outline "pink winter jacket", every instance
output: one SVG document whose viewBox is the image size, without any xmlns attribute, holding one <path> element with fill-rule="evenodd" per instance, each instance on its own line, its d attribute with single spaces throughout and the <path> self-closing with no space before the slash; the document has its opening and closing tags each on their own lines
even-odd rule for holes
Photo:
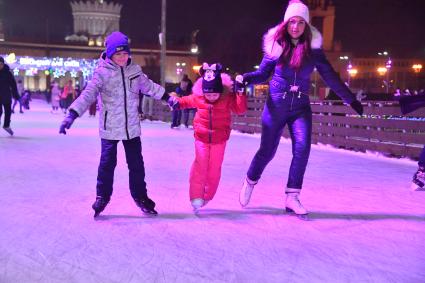
<svg viewBox="0 0 425 283">
<path fill-rule="evenodd" d="M 193 94 L 185 97 L 178 98 L 181 109 L 188 108 L 197 108 L 197 110 L 193 123 L 195 139 L 207 143 L 211 143 L 213 144 L 225 142 L 229 139 L 231 128 L 231 113 L 241 114 L 245 112 L 247 108 L 247 99 L 245 94 L 236 94 L 232 92 L 233 83 L 227 74 L 222 74 L 222 78 L 224 89 L 223 93 L 218 100 L 212 103 L 206 100 L 202 92 L 202 79 L 198 79 L 195 83 L 192 89 Z"/>
</svg>

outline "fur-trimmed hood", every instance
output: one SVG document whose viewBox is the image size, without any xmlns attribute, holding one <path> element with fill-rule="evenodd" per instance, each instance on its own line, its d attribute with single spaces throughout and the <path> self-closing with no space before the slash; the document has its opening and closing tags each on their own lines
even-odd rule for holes
<svg viewBox="0 0 425 283">
<path fill-rule="evenodd" d="M 225 73 L 221 73 L 221 77 L 223 86 L 223 91 L 222 95 L 233 93 L 233 81 L 229 75 Z M 202 77 L 197 79 L 192 88 L 192 92 L 194 95 L 198 95 L 203 96 L 204 94 L 202 90 Z"/>
<path fill-rule="evenodd" d="M 268 32 L 264 35 L 263 40 L 263 50 L 265 54 L 275 59 L 279 58 L 282 54 L 283 53 L 283 49 L 279 43 L 275 41 L 274 37 L 277 31 L 284 23 L 282 23 L 268 30 Z M 322 46 L 322 36 L 318 30 L 310 24 L 310 28 L 312 33 L 311 48 L 314 49 L 320 49 Z"/>
</svg>

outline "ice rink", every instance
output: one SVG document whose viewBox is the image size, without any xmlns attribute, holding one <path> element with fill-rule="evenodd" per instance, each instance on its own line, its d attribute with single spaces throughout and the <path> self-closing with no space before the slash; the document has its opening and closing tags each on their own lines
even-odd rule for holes
<svg viewBox="0 0 425 283">
<path fill-rule="evenodd" d="M 313 146 L 301 196 L 302 203 L 311 213 L 311 221 L 302 221 L 283 212 L 285 187 L 291 156 L 291 144 L 283 138 L 275 158 L 266 169 L 253 194 L 252 201 L 246 209 L 240 208 L 238 194 L 248 166 L 259 145 L 259 135 L 232 133 L 226 151 L 221 182 L 216 197 L 196 215 L 192 212 L 188 195 L 188 176 L 194 153 L 193 130 L 184 129 L 172 130 L 169 123 L 146 121 L 142 123 L 142 148 L 145 161 L 149 196 L 157 203 L 158 217 L 144 216 L 132 201 L 128 187 L 128 175 L 123 148 L 120 143 L 112 200 L 100 218 L 94 222 L 91 205 L 95 199 L 96 174 L 100 155 L 100 141 L 97 130 L 97 118 L 90 118 L 87 114 L 77 120 L 66 136 L 57 134 L 63 114 L 50 114 L 49 104 L 35 100 L 25 114 L 13 114 L 11 126 L 16 133 L 12 138 L 0 128 L 0 283 L 53 282 L 133 282 L 394 282 L 425 283 L 425 192 L 410 192 L 410 181 L 417 167 L 416 162 L 334 149 L 323 146 Z"/>
</svg>

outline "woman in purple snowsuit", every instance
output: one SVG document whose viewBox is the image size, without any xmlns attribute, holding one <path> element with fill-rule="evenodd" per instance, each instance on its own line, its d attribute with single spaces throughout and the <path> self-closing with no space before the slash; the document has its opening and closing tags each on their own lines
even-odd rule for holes
<svg viewBox="0 0 425 283">
<path fill-rule="evenodd" d="M 311 147 L 312 115 L 309 98 L 310 76 L 315 67 L 330 88 L 348 104 L 360 115 L 364 112 L 361 104 L 347 86 L 343 83 L 326 58 L 322 46 L 322 37 L 318 30 L 309 24 L 309 12 L 308 7 L 299 1 L 290 1 L 282 22 L 265 34 L 263 42 L 264 57 L 257 71 L 244 74 L 244 82 L 248 84 L 255 84 L 264 82 L 272 75 L 270 83 L 270 94 L 267 99 L 262 116 L 262 125 L 261 144 L 250 165 L 240 195 L 240 203 L 244 207 L 249 203 L 252 192 L 266 166 L 274 158 L 284 127 L 288 126 L 291 139 L 293 156 L 285 191 L 286 195 L 286 210 L 304 218 L 308 213 L 298 199 L 301 189 Z"/>
</svg>

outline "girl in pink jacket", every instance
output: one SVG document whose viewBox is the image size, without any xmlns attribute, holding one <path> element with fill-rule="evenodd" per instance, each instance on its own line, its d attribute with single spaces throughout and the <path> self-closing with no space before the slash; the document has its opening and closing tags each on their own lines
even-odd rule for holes
<svg viewBox="0 0 425 283">
<path fill-rule="evenodd" d="M 194 84 L 191 95 L 183 97 L 175 97 L 175 99 L 181 109 L 188 108 L 198 108 L 193 123 L 195 142 L 195 159 L 192 165 L 190 175 L 190 197 L 191 203 L 195 211 L 213 199 L 218 187 L 221 175 L 221 168 L 223 161 L 226 144 L 229 138 L 231 129 L 231 113 L 241 114 L 246 111 L 246 96 L 243 91 L 242 78 L 236 78 L 241 80 L 235 84 L 238 86 L 238 92 L 233 90 L 233 82 L 229 75 L 221 73 L 222 67 L 220 64 L 209 65 L 205 62 L 200 70 L 201 77 Z"/>
</svg>

